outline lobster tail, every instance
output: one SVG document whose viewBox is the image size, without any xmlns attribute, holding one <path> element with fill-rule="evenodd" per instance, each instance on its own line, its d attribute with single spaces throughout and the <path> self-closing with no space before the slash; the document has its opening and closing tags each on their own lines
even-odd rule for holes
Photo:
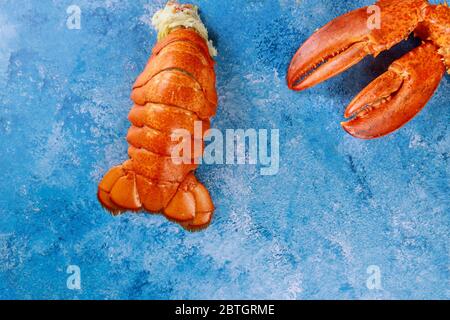
<svg viewBox="0 0 450 320">
<path fill-rule="evenodd" d="M 205 30 L 193 23 L 198 17 L 196 7 L 189 5 L 181 5 L 170 2 L 165 9 L 155 15 L 160 32 L 159 41 L 155 47 L 145 69 L 135 82 L 131 97 L 135 104 L 128 115 L 132 125 L 127 135 L 129 160 L 110 170 L 99 184 L 98 199 L 104 207 L 113 213 L 144 210 L 154 213 L 162 212 L 169 219 L 178 222 L 187 229 L 197 229 L 208 226 L 215 208 L 207 190 L 195 177 L 193 173 L 197 167 L 196 159 L 203 155 L 203 133 L 210 128 L 210 118 L 215 115 L 217 106 L 217 93 L 215 87 L 214 61 L 211 57 L 211 46 L 204 34 Z M 180 156 L 175 152 L 180 144 L 185 143 L 188 138 L 190 145 L 200 145 L 188 157 L 182 155 L 183 161 L 179 161 Z M 173 139 L 179 129 L 191 134 L 178 141 Z M 179 24 L 180 16 L 189 19 L 189 29 Z M 201 123 L 202 137 L 195 136 L 196 123 Z M 177 23 L 172 21 L 175 15 Z"/>
</svg>

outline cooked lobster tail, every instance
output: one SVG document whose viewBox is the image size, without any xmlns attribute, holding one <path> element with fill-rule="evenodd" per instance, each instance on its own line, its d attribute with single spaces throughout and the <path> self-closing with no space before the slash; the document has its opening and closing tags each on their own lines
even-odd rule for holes
<svg viewBox="0 0 450 320">
<path fill-rule="evenodd" d="M 192 155 L 192 161 L 180 163 L 173 158 L 173 150 L 182 142 L 171 139 L 175 132 L 181 129 L 190 133 L 192 141 L 203 137 L 194 137 L 194 127 L 196 122 L 200 122 L 204 131 L 210 127 L 210 118 L 215 115 L 217 106 L 217 96 L 215 85 L 214 61 L 211 56 L 211 50 L 206 39 L 195 29 L 180 25 L 168 31 L 164 28 L 164 34 L 156 45 L 145 69 L 134 84 L 131 98 L 135 103 L 128 117 L 132 125 L 126 138 L 130 146 L 128 152 L 130 158 L 121 165 L 113 168 L 105 175 L 98 188 L 98 197 L 102 205 L 113 213 L 144 210 L 155 213 L 162 212 L 167 218 L 178 222 L 188 229 L 197 229 L 205 227 L 210 223 L 214 209 L 211 198 L 207 190 L 196 178 L 193 173 L 197 166 L 194 160 L 202 155 L 197 152 Z M 197 17 L 197 8 L 190 5 L 180 5 L 170 1 L 164 10 L 169 10 L 169 15 L 185 15 L 189 18 Z M 202 147 L 203 154 L 203 141 L 198 141 Z"/>
</svg>

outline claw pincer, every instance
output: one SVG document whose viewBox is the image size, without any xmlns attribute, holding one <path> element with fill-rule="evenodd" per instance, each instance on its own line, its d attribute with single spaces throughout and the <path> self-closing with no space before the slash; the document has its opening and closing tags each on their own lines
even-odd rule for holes
<svg viewBox="0 0 450 320">
<path fill-rule="evenodd" d="M 376 79 L 353 100 L 348 107 L 345 114 L 347 118 L 354 117 L 350 120 L 342 123 L 343 128 L 353 136 L 364 139 L 371 139 L 384 136 L 398 129 L 415 117 L 423 108 L 435 92 L 445 72 L 444 66 L 435 46 L 431 43 L 425 43 L 393 63 L 385 74 Z"/>
<path fill-rule="evenodd" d="M 447 67 L 450 71 L 450 8 L 446 5 L 431 5 L 425 0 L 381 0 L 376 3 L 379 14 L 379 26 L 370 25 L 370 11 L 368 7 L 355 10 L 332 21 L 312 35 L 296 53 L 289 68 L 287 78 L 288 86 L 294 90 L 304 90 L 320 83 L 346 70 L 359 62 L 368 55 L 376 56 L 405 39 L 413 32 L 423 40 L 423 44 L 393 63 L 387 72 L 374 81 L 355 98 L 346 109 L 345 116 L 349 121 L 342 123 L 343 128 L 353 136 L 364 139 L 374 139 L 390 134 L 410 121 L 427 103 L 438 87 Z"/>
</svg>

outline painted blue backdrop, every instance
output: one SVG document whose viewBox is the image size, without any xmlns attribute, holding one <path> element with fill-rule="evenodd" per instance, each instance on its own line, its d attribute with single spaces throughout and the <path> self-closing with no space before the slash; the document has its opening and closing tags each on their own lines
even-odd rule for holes
<svg viewBox="0 0 450 320">
<path fill-rule="evenodd" d="M 376 59 L 369 58 L 349 71 L 307 92 L 297 93 L 288 90 L 284 81 L 289 61 L 300 44 L 316 29 L 337 16 L 372 1 L 262 0 L 196 1 L 218 49 L 217 70 L 220 108 L 212 126 L 223 129 L 244 128 L 280 129 L 281 164 L 279 174 L 271 177 L 262 177 L 254 166 L 222 165 L 200 167 L 198 175 L 211 191 L 217 210 L 212 226 L 204 232 L 190 233 L 158 216 L 128 214 L 115 218 L 107 214 L 96 201 L 97 183 L 108 168 L 123 161 L 126 155 L 127 114 L 131 105 L 129 98 L 132 83 L 144 66 L 155 40 L 155 34 L 149 23 L 151 15 L 164 4 L 164 0 L 38 0 L 0 0 L 0 298 L 131 299 L 266 298 L 291 299 L 337 298 L 341 299 L 414 298 L 450 299 L 449 282 L 449 149 L 450 83 L 448 75 L 432 100 L 420 115 L 400 131 L 386 138 L 371 142 L 357 140 L 344 133 L 339 126 L 346 104 L 373 79 L 382 73 L 392 61 L 417 44 L 413 39 Z M 73 4 L 81 8 L 81 30 L 68 30 L 66 8 Z M 78 265 L 81 271 L 81 290 L 70 290 L 66 285 L 68 265 Z M 381 288 L 372 290 L 367 285 L 368 269 L 381 271 Z"/>
</svg>

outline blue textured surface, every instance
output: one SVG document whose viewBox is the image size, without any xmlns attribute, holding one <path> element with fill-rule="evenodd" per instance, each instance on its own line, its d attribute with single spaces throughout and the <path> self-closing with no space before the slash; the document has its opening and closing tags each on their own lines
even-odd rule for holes
<svg viewBox="0 0 450 320">
<path fill-rule="evenodd" d="M 105 213 L 96 200 L 97 183 L 108 168 L 123 161 L 126 156 L 127 113 L 131 105 L 129 98 L 132 83 L 145 64 L 155 40 L 155 33 L 149 26 L 150 16 L 163 5 L 163 0 L 51 1 L 0 0 L 0 168 L 0 298 L 62 298 L 66 299 L 163 298 L 189 299 L 206 298 L 277 298 L 281 299 L 352 298 L 450 298 L 449 239 L 449 76 L 444 79 L 439 90 L 421 114 L 400 131 L 384 139 L 369 142 L 357 140 L 344 133 L 339 124 L 346 104 L 395 59 L 415 44 L 411 41 L 376 59 L 370 58 L 344 74 L 304 93 L 289 92 L 284 80 L 288 63 L 299 45 L 318 27 L 337 16 L 372 1 L 265 0 L 193 1 L 201 6 L 203 17 L 219 50 L 217 69 L 220 106 L 213 125 L 218 128 L 280 128 L 281 163 L 279 175 L 264 178 L 254 166 L 202 166 L 197 175 L 210 189 L 217 208 L 213 224 L 206 231 L 192 234 L 158 216 L 128 214 L 115 218 Z M 77 4 L 82 10 L 82 30 L 67 30 L 66 25 L 66 7 Z M 82 290 L 73 291 L 66 288 L 66 267 L 73 264 L 81 267 Z M 376 264 L 381 270 L 382 290 L 368 290 L 366 268 Z"/>
</svg>

